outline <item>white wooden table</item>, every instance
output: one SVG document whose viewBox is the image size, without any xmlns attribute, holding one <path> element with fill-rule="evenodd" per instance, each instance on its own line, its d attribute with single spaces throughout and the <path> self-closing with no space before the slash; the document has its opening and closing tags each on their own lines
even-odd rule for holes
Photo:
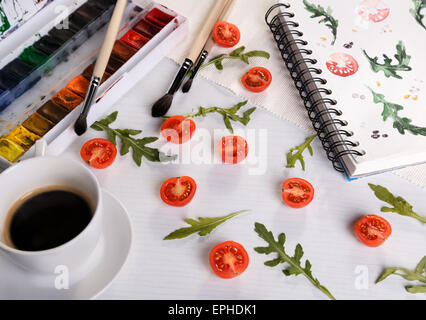
<svg viewBox="0 0 426 320">
<path fill-rule="evenodd" d="M 281 231 L 287 234 L 286 250 L 293 255 L 295 244 L 301 243 L 305 252 L 305 258 L 311 260 L 313 275 L 339 299 L 426 299 L 424 294 L 413 295 L 406 293 L 404 287 L 408 282 L 394 275 L 378 285 L 373 284 L 384 267 L 402 266 L 413 269 L 426 252 L 426 228 L 413 219 L 389 213 L 380 214 L 382 204 L 367 186 L 369 182 L 386 186 L 393 192 L 406 198 L 420 214 L 426 215 L 425 191 L 390 173 L 375 176 L 352 182 L 347 182 L 341 174 L 333 170 L 317 140 L 314 144 L 314 157 L 306 156 L 306 171 L 285 168 L 285 155 L 290 148 L 303 142 L 308 133 L 285 121 L 279 120 L 265 110 L 257 109 L 247 127 L 258 137 L 266 133 L 267 140 L 249 144 L 253 153 L 261 158 L 257 165 L 187 164 L 153 164 L 145 160 L 140 168 L 135 165 L 130 155 L 118 157 L 113 166 L 105 170 L 93 170 L 103 187 L 118 197 L 130 212 L 134 234 L 134 242 L 130 256 L 122 271 L 111 285 L 99 298 L 104 299 L 327 299 L 302 276 L 285 277 L 281 271 L 282 267 L 268 268 L 262 264 L 270 258 L 256 253 L 252 248 L 267 244 L 254 233 L 254 222 L 261 222 L 277 236 Z M 151 104 L 166 91 L 177 69 L 176 63 L 165 58 L 147 78 L 135 85 L 113 109 L 119 111 L 118 119 L 112 127 L 143 129 L 143 136 L 159 136 L 162 120 L 150 117 Z M 250 256 L 250 265 L 244 274 L 231 280 L 223 280 L 214 275 L 208 263 L 208 254 L 213 245 L 226 240 L 233 240 L 243 244 Z M 201 106 L 216 106 L 229 107 L 242 100 L 226 90 L 198 77 L 190 94 L 177 93 L 170 115 L 185 114 Z M 252 209 L 251 213 L 237 217 L 217 228 L 211 235 L 204 237 L 194 235 L 183 240 L 163 241 L 164 236 L 178 228 L 186 226 L 183 219 L 201 216 L 220 216 L 243 209 Z M 384 216 L 392 224 L 393 234 L 383 246 L 376 248 L 366 247 L 358 241 L 353 231 L 354 221 L 366 214 L 378 214 Z M 188 175 L 196 180 L 198 187 L 196 195 L 190 205 L 180 208 L 169 207 L 160 200 L 159 191 L 162 182 L 169 177 Z M 299 210 L 290 209 L 283 204 L 280 190 L 282 182 L 288 177 L 303 177 L 314 185 L 316 193 L 314 201 L 306 208 Z M 90 129 L 87 134 L 75 141 L 62 157 L 78 159 L 81 146 L 90 138 L 105 136 Z M 210 115 L 204 119 L 195 119 L 199 129 L 224 129 L 224 125 L 220 115 Z M 357 276 L 368 270 L 367 288 L 356 285 Z M 197 134 L 189 146 L 196 148 L 202 130 Z M 254 176 L 252 169 L 265 167 L 265 173 Z M 266 157 L 259 156 L 261 146 L 267 149 Z M 217 145 L 218 137 L 214 140 L 208 140 L 206 145 Z M 235 124 L 234 129 L 245 129 L 241 124 Z M 153 146 L 165 146 L 164 139 Z M 287 107 L 284 100 L 281 107 Z"/>
</svg>

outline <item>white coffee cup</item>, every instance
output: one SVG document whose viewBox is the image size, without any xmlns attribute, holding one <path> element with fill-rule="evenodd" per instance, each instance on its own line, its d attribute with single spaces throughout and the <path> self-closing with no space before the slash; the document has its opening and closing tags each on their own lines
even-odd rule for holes
<svg viewBox="0 0 426 320">
<path fill-rule="evenodd" d="M 0 253 L 10 258 L 13 262 L 31 272 L 44 273 L 53 273 L 56 267 L 61 265 L 71 268 L 75 268 L 89 258 L 100 238 L 102 223 L 102 194 L 100 186 L 95 176 L 89 169 L 79 162 L 72 160 L 46 156 L 29 159 L 16 164 L 0 174 Z M 58 247 L 41 251 L 24 251 L 16 249 L 6 241 L 4 229 L 10 208 L 25 195 L 35 190 L 51 186 L 65 186 L 77 190 L 86 197 L 93 208 L 93 217 L 84 230 L 70 241 Z"/>
</svg>

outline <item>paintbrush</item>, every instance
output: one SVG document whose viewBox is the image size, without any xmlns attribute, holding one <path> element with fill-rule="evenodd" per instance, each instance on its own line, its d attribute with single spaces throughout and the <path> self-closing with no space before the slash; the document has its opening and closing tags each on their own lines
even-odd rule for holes
<svg viewBox="0 0 426 320">
<path fill-rule="evenodd" d="M 194 79 L 200 68 L 206 60 L 209 53 L 209 47 L 206 45 L 200 55 L 194 68 L 191 73 L 191 74 L 189 78 L 185 83 L 182 88 L 182 92 L 187 93 L 191 89 L 192 83 Z M 207 41 L 210 42 L 210 41 L 211 40 Z M 214 44 L 210 45 L 213 46 L 213 45 Z"/>
<path fill-rule="evenodd" d="M 112 50 L 117 36 L 125 9 L 127 4 L 127 0 L 117 0 L 104 40 L 103 44 L 96 62 L 88 91 L 86 95 L 82 111 L 74 125 L 74 129 L 77 135 L 81 135 L 85 133 L 87 129 L 87 118 L 97 91 L 111 55 Z"/>
<path fill-rule="evenodd" d="M 211 33 L 198 59 L 196 64 L 193 69 L 189 78 L 185 83 L 182 88 L 182 92 L 186 93 L 190 91 L 193 81 L 199 70 L 206 60 L 211 50 L 214 45 L 214 41 L 212 38 L 212 33 Z M 223 10 L 219 19 L 217 20 L 221 21 L 226 20 L 232 10 L 236 0 L 228 0 Z"/>
<path fill-rule="evenodd" d="M 187 57 L 184 61 L 167 93 L 154 104 L 152 108 L 152 117 L 160 117 L 165 115 L 170 108 L 173 100 L 173 96 L 180 87 L 186 75 L 193 65 L 200 53 L 210 35 L 211 31 L 218 20 L 225 6 L 229 0 L 216 0 L 198 34 L 191 46 L 191 48 Z"/>
</svg>

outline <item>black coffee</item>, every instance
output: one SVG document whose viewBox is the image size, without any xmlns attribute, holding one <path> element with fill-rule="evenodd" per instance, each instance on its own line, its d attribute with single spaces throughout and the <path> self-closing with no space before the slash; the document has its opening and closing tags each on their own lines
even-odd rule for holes
<svg viewBox="0 0 426 320">
<path fill-rule="evenodd" d="M 38 251 L 51 249 L 59 246 L 71 240 L 84 230 L 89 223 L 92 217 L 92 211 L 90 206 L 84 198 L 76 193 L 66 190 L 50 190 L 41 192 L 22 201 L 11 214 L 9 233 L 10 240 L 15 248 L 26 251 Z"/>
</svg>

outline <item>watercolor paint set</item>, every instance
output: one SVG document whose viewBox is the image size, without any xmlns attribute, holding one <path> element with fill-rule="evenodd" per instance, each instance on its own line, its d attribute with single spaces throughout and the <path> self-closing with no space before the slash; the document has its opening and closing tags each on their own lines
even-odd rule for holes
<svg viewBox="0 0 426 320">
<path fill-rule="evenodd" d="M 0 168 L 6 168 L 17 161 L 34 156 L 34 146 L 37 140 L 44 139 L 49 145 L 49 154 L 55 155 L 60 153 L 77 137 L 71 128 L 78 116 L 87 91 L 98 53 L 102 44 L 106 29 L 114 8 L 115 1 L 111 0 L 65 1 L 59 0 L 43 9 L 25 24 L 11 35 L 0 43 Z M 187 35 L 187 19 L 160 5 L 148 1 L 138 6 L 129 0 L 122 22 L 122 27 L 117 38 L 96 99 L 88 118 L 89 125 L 108 112 L 110 107 L 137 82 L 143 78 L 164 56 Z M 58 5 L 64 11 L 58 16 Z M 14 44 L 13 50 L 7 49 Z M 22 44 L 16 49 L 16 43 Z"/>
</svg>

